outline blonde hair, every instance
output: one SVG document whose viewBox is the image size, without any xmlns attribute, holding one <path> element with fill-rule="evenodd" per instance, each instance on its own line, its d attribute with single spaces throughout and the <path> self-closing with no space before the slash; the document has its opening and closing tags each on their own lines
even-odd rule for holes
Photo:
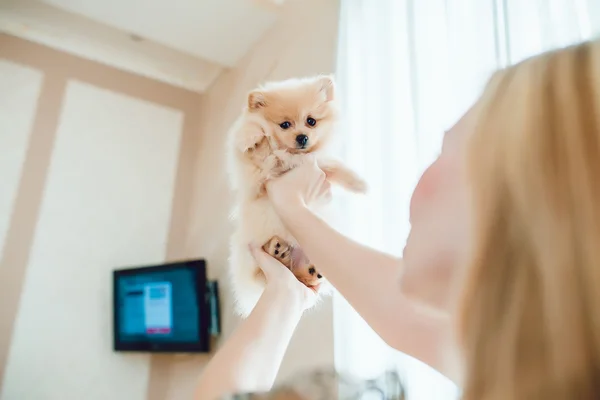
<svg viewBox="0 0 600 400">
<path fill-rule="evenodd" d="M 520 399 L 600 399 L 600 42 L 589 42 L 541 55 L 499 72 L 493 77 L 475 109 L 476 125 L 470 148 L 470 168 L 476 217 L 474 257 L 469 265 L 461 304 L 459 330 L 466 363 L 464 400 Z"/>
</svg>

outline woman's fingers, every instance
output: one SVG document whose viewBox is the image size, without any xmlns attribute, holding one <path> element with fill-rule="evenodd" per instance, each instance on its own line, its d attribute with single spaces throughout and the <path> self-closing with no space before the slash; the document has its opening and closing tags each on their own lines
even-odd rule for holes
<svg viewBox="0 0 600 400">
<path fill-rule="evenodd" d="M 267 253 L 260 247 L 253 245 L 248 245 L 252 255 L 263 272 L 269 284 L 280 285 L 290 289 L 292 293 L 301 293 L 303 301 L 307 302 L 309 299 L 313 299 L 317 293 L 318 295 L 319 287 L 309 287 L 297 280 L 297 278 L 281 263 L 276 259 Z"/>
<path fill-rule="evenodd" d="M 320 204 L 326 204 L 330 202 L 332 200 L 331 185 L 329 181 L 326 180 L 316 189 L 317 193 L 313 196 L 312 200 Z"/>
<path fill-rule="evenodd" d="M 325 173 L 319 166 L 315 157 L 311 162 L 304 165 L 305 169 L 303 175 L 313 182 L 309 182 L 310 191 L 307 195 L 306 201 L 310 202 L 315 200 L 319 201 L 322 200 L 330 189 L 330 184 Z"/>
<path fill-rule="evenodd" d="M 327 181 L 327 176 L 325 172 L 320 168 L 316 161 L 313 164 L 313 168 L 314 168 L 316 175 L 317 173 L 318 182 L 322 183 L 323 182 Z"/>
<path fill-rule="evenodd" d="M 325 180 L 322 184 L 320 189 L 319 198 L 324 200 L 328 203 L 330 201 L 332 197 L 331 190 L 331 185 L 329 181 Z"/>
<path fill-rule="evenodd" d="M 278 272 L 273 268 L 285 268 L 285 266 L 275 259 L 268 254 L 259 247 L 253 244 L 252 243 L 249 247 L 252 254 L 258 265 L 263 271 L 267 277 L 272 276 L 273 272 Z"/>
</svg>

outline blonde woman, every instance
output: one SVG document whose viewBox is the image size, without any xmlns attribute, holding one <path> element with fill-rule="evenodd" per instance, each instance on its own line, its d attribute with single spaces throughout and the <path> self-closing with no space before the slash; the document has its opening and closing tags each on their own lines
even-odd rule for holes
<svg viewBox="0 0 600 400">
<path fill-rule="evenodd" d="M 329 190 L 322 172 L 310 164 L 293 171 L 270 183 L 267 191 L 282 218 L 310 257 L 363 317 L 390 345 L 431 365 L 460 384 L 463 400 L 600 399 L 600 42 L 590 42 L 540 55 L 496 73 L 476 105 L 445 135 L 441 155 L 424 173 L 414 192 L 410 209 L 412 229 L 401 261 L 349 241 L 311 213 L 306 204 Z M 229 392 L 270 389 L 280 358 L 271 363 L 266 381 L 247 380 L 249 371 L 265 366 L 259 358 L 274 360 L 266 336 L 284 350 L 290 335 L 276 335 L 279 326 L 294 326 L 302 311 L 282 317 L 283 299 L 300 299 L 311 294 L 295 283 L 288 272 L 263 253 L 255 252 L 259 262 L 270 274 L 269 293 L 278 292 L 277 285 L 285 287 L 288 293 L 269 296 L 205 370 L 198 389 L 198 398 L 212 399 Z M 286 392 L 286 399 L 328 398 L 311 393 L 306 395 L 300 390 Z M 300 309 L 303 300 L 291 300 Z M 240 351 L 228 354 L 230 346 Z M 268 314 L 280 316 L 269 321 Z"/>
</svg>

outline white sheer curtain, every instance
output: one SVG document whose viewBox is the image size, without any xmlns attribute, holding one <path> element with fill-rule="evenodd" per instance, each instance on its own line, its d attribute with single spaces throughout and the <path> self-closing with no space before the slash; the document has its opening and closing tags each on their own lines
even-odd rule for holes
<svg viewBox="0 0 600 400">
<path fill-rule="evenodd" d="M 344 195 L 339 202 L 344 232 L 361 242 L 397 255 L 401 253 L 408 230 L 408 205 L 412 190 L 421 173 L 439 151 L 442 134 L 473 102 L 494 70 L 545 50 L 563 46 L 600 34 L 600 0 L 341 0 L 341 12 L 337 78 L 344 116 L 339 149 L 341 157 L 368 180 L 371 192 L 365 197 Z M 391 366 L 399 368 L 407 380 L 411 399 L 455 399 L 458 391 L 449 381 L 419 362 L 388 348 L 340 296 L 336 294 L 334 319 L 337 367 L 365 377 L 372 376 Z M 365 279 L 369 279 L 370 266 L 365 266 Z"/>
</svg>

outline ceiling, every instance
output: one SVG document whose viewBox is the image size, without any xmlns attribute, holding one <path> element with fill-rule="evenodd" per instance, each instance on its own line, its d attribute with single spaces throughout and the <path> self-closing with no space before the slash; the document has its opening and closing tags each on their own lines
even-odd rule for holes
<svg viewBox="0 0 600 400">
<path fill-rule="evenodd" d="M 223 69 L 235 66 L 259 40 L 277 20 L 283 0 L 0 0 L 0 30 L 65 51 L 196 91 L 202 92 L 212 83 Z"/>
<path fill-rule="evenodd" d="M 276 19 L 276 14 L 255 2 L 248 0 L 44 0 L 44 2 L 74 13 L 82 15 L 118 29 L 124 30 L 192 55 L 226 66 L 233 66 L 264 33 Z"/>
</svg>

